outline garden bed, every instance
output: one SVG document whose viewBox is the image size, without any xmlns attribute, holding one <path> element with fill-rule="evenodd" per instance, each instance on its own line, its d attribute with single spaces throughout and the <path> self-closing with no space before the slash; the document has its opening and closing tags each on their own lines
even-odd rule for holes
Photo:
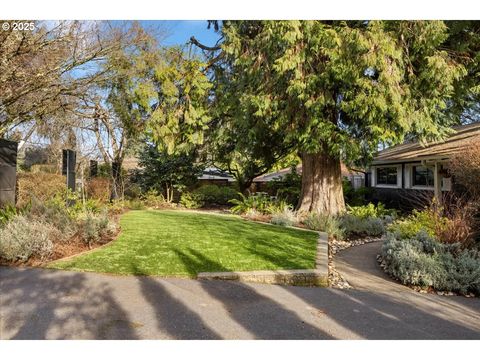
<svg viewBox="0 0 480 360">
<path fill-rule="evenodd" d="M 115 213 L 109 213 L 105 210 L 78 204 L 70 208 L 57 198 L 46 202 L 34 201 L 22 209 L 10 208 L 3 210 L 3 220 L 0 224 L 0 265 L 19 266 L 40 266 L 48 262 L 71 256 L 103 246 L 115 239 L 119 232 L 118 221 L 120 215 L 124 209 Z"/>
</svg>

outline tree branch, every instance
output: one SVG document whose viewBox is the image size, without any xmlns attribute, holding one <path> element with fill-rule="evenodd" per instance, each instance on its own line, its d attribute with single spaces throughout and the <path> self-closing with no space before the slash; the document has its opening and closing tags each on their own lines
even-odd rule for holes
<svg viewBox="0 0 480 360">
<path fill-rule="evenodd" d="M 220 46 L 216 46 L 212 47 L 201 44 L 193 35 L 190 39 L 190 43 L 206 51 L 216 51 L 221 50 L 221 48 Z"/>
</svg>

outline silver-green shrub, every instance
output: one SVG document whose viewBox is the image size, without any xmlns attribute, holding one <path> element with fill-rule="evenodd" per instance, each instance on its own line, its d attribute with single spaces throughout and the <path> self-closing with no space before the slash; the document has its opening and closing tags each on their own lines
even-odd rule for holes
<svg viewBox="0 0 480 360">
<path fill-rule="evenodd" d="M 350 214 L 346 214 L 341 217 L 340 221 L 340 225 L 344 230 L 346 234 L 364 235 L 371 236 L 379 236 L 385 233 L 385 226 L 383 220 L 379 218 L 373 217 L 362 217 Z"/>
<path fill-rule="evenodd" d="M 345 232 L 343 228 L 341 228 L 339 219 L 333 216 L 325 214 L 309 213 L 303 218 L 302 222 L 308 229 L 325 232 L 334 237 L 338 240 L 342 240 L 345 236 Z"/>
<path fill-rule="evenodd" d="M 272 215 L 270 222 L 273 224 L 283 226 L 291 226 L 295 225 L 298 221 L 296 213 L 289 207 L 285 206 L 282 211 L 274 212 Z"/>
<path fill-rule="evenodd" d="M 480 255 L 478 251 L 472 250 L 464 250 L 457 244 L 444 244 L 437 241 L 425 232 L 421 232 L 411 238 L 405 239 L 397 233 L 388 233 L 382 248 L 382 254 L 385 264 L 385 271 L 404 284 L 425 287 L 430 287 L 442 291 L 454 291 L 462 294 L 473 293 L 480 296 Z"/>
<path fill-rule="evenodd" d="M 382 248 L 382 252 L 386 265 L 385 269 L 389 274 L 398 279 L 404 284 L 425 287 L 433 286 L 434 287 L 442 287 L 440 283 L 445 277 L 445 272 L 438 260 L 438 254 L 434 251 L 424 251 L 428 248 L 434 249 L 430 243 L 435 241 L 422 233 L 416 238 L 408 240 L 398 240 L 393 234 L 389 233 L 385 242 Z"/>
<path fill-rule="evenodd" d="M 28 218 L 33 221 L 39 221 L 44 223 L 48 223 L 59 230 L 58 237 L 55 241 L 69 240 L 77 231 L 77 225 L 73 215 L 69 213 L 65 204 L 59 201 L 55 200 L 45 202 L 41 202 L 36 199 L 32 199 L 31 205 L 28 214 Z"/>
<path fill-rule="evenodd" d="M 106 212 L 100 214 L 86 213 L 79 221 L 79 233 L 82 239 L 87 245 L 91 245 L 101 240 L 103 236 L 113 234 L 115 230 L 115 223 L 110 221 Z"/>
<path fill-rule="evenodd" d="M 465 250 L 456 255 L 449 252 L 445 252 L 440 255 L 440 259 L 444 267 L 447 271 L 445 280 L 444 289 L 450 291 L 455 291 L 464 294 L 471 292 L 480 295 L 480 260 L 479 255 L 476 251 L 470 250 Z"/>
<path fill-rule="evenodd" d="M 58 235 L 58 230 L 51 225 L 37 220 L 33 220 L 23 216 L 16 216 L 3 227 L 0 231 L 0 257 L 8 261 L 17 261 L 24 262 L 33 257 L 43 260 L 47 259 L 53 253 L 53 243 L 50 239 Z"/>
</svg>

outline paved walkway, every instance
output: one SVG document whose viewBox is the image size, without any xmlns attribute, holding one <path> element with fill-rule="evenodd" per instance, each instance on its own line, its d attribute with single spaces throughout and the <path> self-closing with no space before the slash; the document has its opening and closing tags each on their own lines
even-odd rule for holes
<svg viewBox="0 0 480 360">
<path fill-rule="evenodd" d="M 339 252 L 335 258 L 335 264 L 336 268 L 350 284 L 356 289 L 374 292 L 389 293 L 397 293 L 415 295 L 419 294 L 409 288 L 391 279 L 380 267 L 375 257 L 381 252 L 382 242 L 374 242 L 363 245 L 350 248 Z"/>
<path fill-rule="evenodd" d="M 216 281 L 201 281 L 182 279 L 164 279 L 149 277 L 129 277 L 27 268 L 23 269 L 0 267 L 0 339 L 7 339 L 480 339 L 480 300 L 420 294 L 390 282 L 378 273 L 370 270 L 375 269 L 374 246 L 366 245 L 343 252 L 338 267 L 357 289 L 347 290 L 312 288 Z M 359 254 L 365 251 L 368 258 L 363 260 Z M 350 266 L 359 266 L 355 271 Z"/>
</svg>

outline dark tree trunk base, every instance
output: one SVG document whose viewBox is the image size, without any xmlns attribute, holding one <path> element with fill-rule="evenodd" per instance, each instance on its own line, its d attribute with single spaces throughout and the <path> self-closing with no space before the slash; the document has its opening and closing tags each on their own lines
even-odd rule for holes
<svg viewBox="0 0 480 360">
<path fill-rule="evenodd" d="M 300 212 L 313 212 L 325 214 L 335 215 L 345 211 L 345 204 L 343 194 L 342 182 L 341 165 L 340 159 L 332 156 L 325 152 L 313 154 L 302 153 L 302 188 L 299 203 L 296 209 Z"/>
</svg>

